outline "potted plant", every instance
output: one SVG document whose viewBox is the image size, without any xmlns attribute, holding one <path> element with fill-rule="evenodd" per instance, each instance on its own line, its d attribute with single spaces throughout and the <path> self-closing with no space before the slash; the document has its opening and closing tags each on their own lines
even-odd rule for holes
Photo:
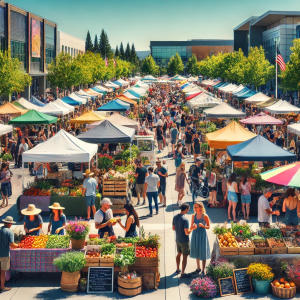
<svg viewBox="0 0 300 300">
<path fill-rule="evenodd" d="M 198 277 L 200 278 L 193 279 L 189 287 L 192 292 L 198 297 L 203 298 L 213 298 L 216 296 L 217 292 L 217 286 L 215 282 L 209 277 L 203 277 L 205 278 Z"/>
<path fill-rule="evenodd" d="M 76 251 L 72 252 L 68 252 L 63 254 L 59 257 L 55 259 L 54 258 L 53 265 L 55 265 L 61 272 L 62 270 L 61 285 L 61 289 L 66 292 L 76 292 L 78 291 L 80 275 L 80 271 L 85 265 L 86 261 L 84 257 L 84 253 L 80 252 L 74 252 Z"/>
<path fill-rule="evenodd" d="M 75 219 L 74 221 L 69 221 L 67 225 L 66 230 L 67 233 L 70 237 L 73 251 L 74 250 L 79 250 L 83 248 L 84 247 L 85 239 L 90 229 L 90 225 L 88 221 L 79 220 Z"/>
<path fill-rule="evenodd" d="M 234 264 L 227 261 L 228 260 L 223 259 L 215 262 L 216 261 L 211 261 L 209 265 L 206 268 L 206 272 L 207 276 L 211 277 L 216 283 L 220 278 L 224 278 L 233 276 L 233 270 L 236 268 Z"/>
<path fill-rule="evenodd" d="M 273 274 L 272 269 L 269 265 L 261 263 L 252 263 L 248 266 L 247 273 L 247 274 L 251 276 L 252 281 L 254 289 L 254 292 L 261 295 L 265 295 L 270 293 L 270 285 L 274 277 L 274 272 Z"/>
</svg>

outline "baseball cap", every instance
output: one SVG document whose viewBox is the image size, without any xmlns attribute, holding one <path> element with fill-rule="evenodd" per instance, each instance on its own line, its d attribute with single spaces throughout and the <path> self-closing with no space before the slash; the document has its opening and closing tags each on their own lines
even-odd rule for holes
<svg viewBox="0 0 300 300">
<path fill-rule="evenodd" d="M 108 198 L 103 198 L 101 202 L 101 205 L 105 204 L 109 205 L 113 205 L 110 199 Z"/>
<path fill-rule="evenodd" d="M 198 157 L 197 156 L 196 161 L 202 161 L 202 159 Z"/>
</svg>

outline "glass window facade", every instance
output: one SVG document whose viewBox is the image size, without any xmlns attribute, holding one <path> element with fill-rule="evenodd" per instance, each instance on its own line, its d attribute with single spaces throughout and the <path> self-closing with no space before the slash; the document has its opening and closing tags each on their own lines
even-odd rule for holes
<svg viewBox="0 0 300 300">
<path fill-rule="evenodd" d="M 55 28 L 47 24 L 45 26 L 46 50 L 46 61 L 45 59 L 46 65 L 46 69 L 48 65 L 49 64 L 54 60 L 56 52 L 55 54 Z M 63 49 L 63 46 L 62 47 Z"/>
<path fill-rule="evenodd" d="M 11 12 L 11 21 L 10 19 L 11 25 L 10 23 L 11 29 L 11 56 L 14 58 L 18 58 L 20 62 L 22 68 L 25 69 L 26 67 L 26 60 L 27 60 L 26 56 L 27 38 L 26 40 L 27 32 L 27 16 L 25 16 L 19 13 L 12 11 Z"/>
<path fill-rule="evenodd" d="M 43 34 L 44 36 L 43 27 L 43 23 L 39 21 L 36 21 L 40 23 L 40 57 L 32 57 L 32 18 L 30 21 L 31 26 L 30 27 L 31 32 L 30 33 L 30 51 L 31 55 L 30 68 L 30 73 L 41 73 L 44 71 L 43 64 L 43 55 L 44 51 L 43 46 Z"/>
<path fill-rule="evenodd" d="M 1 7 L 0 8 L 0 51 L 4 51 L 5 49 L 5 8 Z"/>
<path fill-rule="evenodd" d="M 276 62 L 275 61 L 276 55 L 276 43 L 277 45 L 277 46 L 280 50 L 280 31 L 278 31 L 272 33 L 263 39 L 263 47 L 265 50 L 265 54 L 267 59 L 272 63 Z"/>
</svg>

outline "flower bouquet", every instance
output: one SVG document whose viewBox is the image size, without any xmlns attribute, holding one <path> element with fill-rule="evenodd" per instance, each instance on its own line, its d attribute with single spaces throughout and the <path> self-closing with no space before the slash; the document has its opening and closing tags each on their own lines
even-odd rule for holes
<svg viewBox="0 0 300 300">
<path fill-rule="evenodd" d="M 217 286 L 210 277 L 200 278 L 200 277 L 193 280 L 192 281 L 189 287 L 192 292 L 197 296 L 201 298 L 213 298 L 216 296 L 217 292 Z"/>
<path fill-rule="evenodd" d="M 266 281 L 273 280 L 274 276 L 274 272 L 273 274 L 272 269 L 269 265 L 261 263 L 252 263 L 248 266 L 247 273 L 247 274 L 251 276 L 251 278 L 260 281 Z"/>
<path fill-rule="evenodd" d="M 73 222 L 73 220 L 68 222 L 66 229 L 67 234 L 69 235 L 71 239 L 79 240 L 84 239 L 85 239 L 90 229 L 90 225 L 88 221 L 86 221 L 75 219 Z"/>
</svg>

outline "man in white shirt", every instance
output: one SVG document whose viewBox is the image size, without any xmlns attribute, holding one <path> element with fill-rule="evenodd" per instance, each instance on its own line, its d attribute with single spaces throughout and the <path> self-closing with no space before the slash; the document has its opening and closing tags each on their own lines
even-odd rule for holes
<svg viewBox="0 0 300 300">
<path fill-rule="evenodd" d="M 268 200 L 272 195 L 273 191 L 273 189 L 269 188 L 265 190 L 263 195 L 260 196 L 258 202 L 258 221 L 260 226 L 269 226 L 272 221 L 272 215 L 277 215 L 277 216 L 281 213 L 278 211 L 272 211 L 272 209 Z M 279 198 L 274 198 L 272 202 L 271 200 L 271 204 L 274 204 L 278 199 Z"/>
<path fill-rule="evenodd" d="M 157 202 L 158 194 L 158 189 L 160 185 L 160 179 L 158 175 L 154 174 L 153 173 L 154 170 L 153 167 L 149 167 L 148 169 L 149 177 L 148 175 L 145 179 L 145 190 L 147 193 L 148 200 L 149 204 L 149 208 L 150 212 L 149 216 L 151 217 L 153 216 L 152 199 L 153 198 L 155 205 L 156 210 L 156 214 L 158 214 L 158 200 Z"/>
<path fill-rule="evenodd" d="M 25 138 L 22 138 L 21 140 L 21 144 L 19 145 L 18 154 L 18 168 L 20 168 L 22 164 L 22 153 L 26 151 L 28 151 L 28 145 L 25 140 Z"/>
</svg>

